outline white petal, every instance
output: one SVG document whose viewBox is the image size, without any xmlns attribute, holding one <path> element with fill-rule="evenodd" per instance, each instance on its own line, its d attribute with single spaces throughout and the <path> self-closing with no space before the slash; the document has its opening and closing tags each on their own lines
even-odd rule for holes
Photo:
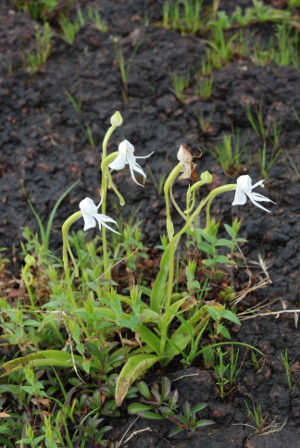
<svg viewBox="0 0 300 448">
<path fill-rule="evenodd" d="M 268 212 L 269 213 L 270 213 L 272 212 L 261 205 L 257 202 L 255 200 L 253 196 L 255 195 L 251 194 L 250 193 L 249 198 L 254 205 Z"/>
<path fill-rule="evenodd" d="M 136 160 L 137 159 L 147 158 L 151 156 L 155 151 L 152 151 L 151 153 L 145 156 L 135 156 Z"/>
<path fill-rule="evenodd" d="M 131 176 L 134 182 L 139 185 L 141 186 L 145 186 L 143 185 L 136 180 L 133 169 L 132 165 L 129 165 Z"/>
<path fill-rule="evenodd" d="M 232 203 L 232 206 L 239 205 L 243 205 L 246 203 L 247 199 L 247 197 L 243 190 L 241 188 L 237 187 L 237 190 L 236 188 L 234 199 Z"/>
<path fill-rule="evenodd" d="M 238 188 L 242 190 L 245 194 L 251 193 L 253 187 L 252 186 L 252 180 L 250 176 L 248 175 L 241 175 L 237 180 L 237 184 Z"/>
<path fill-rule="evenodd" d="M 109 165 L 110 168 L 114 170 L 120 170 L 124 168 L 126 164 L 126 156 L 120 153 Z"/>
<path fill-rule="evenodd" d="M 112 222 L 116 224 L 117 226 L 117 222 L 113 219 L 105 215 L 101 214 L 96 214 L 95 217 L 99 225 L 99 229 L 101 230 L 101 225 L 102 225 L 115 233 L 119 233 L 118 234 L 120 233 L 118 232 L 106 224 L 106 222 Z"/>
<path fill-rule="evenodd" d="M 86 198 L 79 203 L 79 207 L 83 214 L 87 214 L 92 215 L 96 213 L 97 213 L 97 207 L 94 202 L 91 198 L 86 197 Z"/>
<path fill-rule="evenodd" d="M 95 227 L 96 226 L 96 222 L 94 218 L 90 215 L 88 214 L 84 214 L 83 212 L 82 216 L 84 221 L 84 226 L 83 230 L 86 231 L 90 229 Z"/>
<path fill-rule="evenodd" d="M 271 202 L 275 204 L 275 202 L 268 198 L 264 196 L 259 193 L 254 192 L 250 194 L 249 197 L 252 196 L 252 200 L 253 199 L 256 201 L 260 202 L 262 201 Z"/>
<path fill-rule="evenodd" d="M 119 153 L 126 157 L 128 156 L 126 155 L 133 155 L 134 151 L 134 147 L 128 140 L 124 140 L 119 144 L 118 149 Z"/>
<path fill-rule="evenodd" d="M 143 176 L 145 178 L 147 177 L 141 166 L 135 162 L 133 163 L 129 163 L 129 164 L 132 169 L 133 170 L 137 172 Z"/>
<path fill-rule="evenodd" d="M 265 179 L 263 179 L 255 183 L 252 187 L 252 189 L 253 189 L 260 185 L 264 182 L 265 182 Z"/>
</svg>

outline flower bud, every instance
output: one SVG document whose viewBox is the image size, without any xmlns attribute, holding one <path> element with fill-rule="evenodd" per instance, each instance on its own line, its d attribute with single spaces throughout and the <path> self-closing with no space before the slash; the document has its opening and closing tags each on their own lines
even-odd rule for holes
<svg viewBox="0 0 300 448">
<path fill-rule="evenodd" d="M 120 112 L 118 111 L 116 111 L 110 119 L 110 122 L 112 126 L 121 126 L 123 123 L 123 118 Z"/>
</svg>

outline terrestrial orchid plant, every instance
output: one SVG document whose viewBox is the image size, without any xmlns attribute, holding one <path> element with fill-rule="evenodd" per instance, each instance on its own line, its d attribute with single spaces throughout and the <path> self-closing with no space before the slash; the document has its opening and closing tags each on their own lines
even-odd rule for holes
<svg viewBox="0 0 300 448">
<path fill-rule="evenodd" d="M 64 279 L 67 286 L 64 290 L 69 307 L 64 311 L 77 319 L 84 335 L 83 340 L 88 339 L 88 328 L 96 328 L 96 335 L 103 322 L 115 330 L 116 334 L 120 334 L 120 328 L 135 335 L 135 343 L 129 344 L 127 356 L 116 364 L 123 365 L 116 383 L 115 397 L 117 405 L 121 404 L 133 382 L 158 361 L 163 368 L 177 355 L 181 355 L 190 347 L 194 347 L 197 352 L 201 337 L 211 321 L 214 321 L 222 336 L 230 337 L 229 332 L 224 330 L 221 321 L 225 319 L 239 325 L 239 320 L 235 314 L 219 302 L 196 300 L 187 287 L 183 292 L 176 289 L 175 258 L 182 236 L 193 232 L 196 220 L 204 209 L 205 216 L 205 228 L 201 230 L 203 235 L 209 235 L 212 227 L 211 206 L 213 199 L 220 194 L 235 191 L 232 205 L 245 205 L 248 199 L 256 206 L 270 213 L 261 203 L 274 201 L 252 190 L 264 183 L 263 179 L 253 185 L 249 175 L 240 176 L 235 184 L 229 184 L 215 188 L 198 202 L 196 195 L 203 185 L 212 183 L 212 176 L 207 170 L 187 188 L 185 210 L 181 209 L 173 195 L 173 186 L 178 179 L 190 179 L 193 175 L 195 167 L 191 153 L 182 145 L 177 154 L 178 162 L 169 175 L 164 186 L 164 191 L 166 206 L 166 218 L 167 236 L 158 272 L 151 288 L 139 284 L 129 287 L 129 294 L 121 292 L 111 278 L 111 271 L 115 261 L 111 258 L 108 246 L 107 230 L 117 234 L 122 238 L 122 230 L 114 219 L 106 215 L 108 190 L 112 190 L 116 195 L 121 206 L 125 204 L 124 198 L 113 181 L 113 172 L 129 168 L 130 176 L 138 188 L 142 185 L 139 181 L 138 175 L 146 180 L 146 173 L 136 160 L 148 159 L 153 153 L 136 157 L 134 146 L 127 140 L 120 142 L 117 152 L 107 153 L 107 146 L 112 133 L 124 122 L 121 114 L 117 111 L 110 119 L 111 124 L 103 140 L 101 166 L 101 182 L 100 197 L 95 203 L 92 198 L 86 197 L 79 203 L 79 209 L 66 220 L 62 227 Z M 102 282 L 95 299 L 95 291 L 91 291 L 87 304 L 77 300 L 75 279 L 79 274 L 79 268 L 72 251 L 69 235 L 70 226 L 80 219 L 84 221 L 84 232 L 98 226 L 102 236 L 102 244 L 103 272 L 98 280 Z M 97 361 L 92 365 L 81 349 L 80 354 L 64 360 L 59 359 L 59 365 L 69 366 L 70 362 L 88 372 L 90 368 L 98 369 Z M 182 227 L 175 231 L 171 213 L 172 204 L 182 218 Z M 9 362 L 3 368 L 9 370 Z M 75 269 L 70 268 L 70 259 Z M 201 353 L 201 347 L 197 354 Z"/>
</svg>

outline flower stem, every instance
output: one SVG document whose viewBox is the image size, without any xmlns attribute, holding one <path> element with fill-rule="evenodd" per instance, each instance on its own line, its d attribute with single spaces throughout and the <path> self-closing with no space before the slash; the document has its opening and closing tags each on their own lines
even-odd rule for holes
<svg viewBox="0 0 300 448">
<path fill-rule="evenodd" d="M 166 207 L 166 220 L 167 232 L 169 240 L 170 242 L 174 234 L 174 228 L 171 216 L 170 207 L 170 192 L 173 184 L 178 176 L 178 175 L 182 169 L 183 164 L 180 161 L 180 163 L 176 165 L 174 169 L 172 170 L 167 179 L 164 186 L 164 191 Z"/>
<path fill-rule="evenodd" d="M 67 283 L 68 297 L 73 307 L 76 308 L 76 304 L 74 298 L 71 281 L 68 256 L 68 253 L 71 254 L 71 250 L 68 239 L 70 226 L 75 222 L 82 217 L 82 212 L 78 211 L 71 215 L 64 223 L 62 227 L 63 252 L 63 261 L 65 274 L 65 278 Z M 75 259 L 71 256 L 73 263 Z M 75 264 L 75 270 L 77 267 Z"/>
<path fill-rule="evenodd" d="M 109 182 L 110 174 L 108 168 L 107 158 L 107 148 L 108 142 L 111 136 L 115 130 L 117 126 L 116 124 L 112 124 L 106 133 L 103 141 L 102 150 L 102 154 L 101 171 L 102 175 L 101 184 L 101 211 L 103 215 L 106 215 L 106 205 L 107 193 Z M 108 265 L 107 237 L 106 229 L 105 226 L 102 226 L 102 234 L 103 256 L 104 272 L 109 274 Z"/>
</svg>

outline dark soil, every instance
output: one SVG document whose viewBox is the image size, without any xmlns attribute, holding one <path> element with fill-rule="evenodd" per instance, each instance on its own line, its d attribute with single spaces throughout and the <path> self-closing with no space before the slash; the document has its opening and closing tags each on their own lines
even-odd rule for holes
<svg viewBox="0 0 300 448">
<path fill-rule="evenodd" d="M 181 433 L 170 440 L 168 433 L 173 425 L 169 422 L 158 423 L 140 419 L 132 426 L 128 434 L 148 427 L 126 443 L 128 447 L 282 448 L 300 448 L 300 337 L 295 313 L 281 311 L 300 309 L 299 286 L 299 171 L 300 125 L 294 113 L 300 117 L 300 71 L 290 66 L 269 65 L 264 67 L 257 66 L 251 59 L 235 58 L 224 67 L 214 71 L 213 97 L 205 101 L 195 96 L 191 87 L 184 102 L 179 102 L 172 89 L 172 73 L 197 72 L 206 52 L 202 36 L 187 36 L 153 25 L 161 19 L 162 1 L 141 0 L 121 1 L 87 1 L 82 3 L 100 8 L 108 26 L 109 32 L 101 32 L 90 24 L 80 30 L 72 46 L 57 37 L 54 41 L 51 55 L 44 67 L 32 77 L 22 69 L 22 52 L 34 47 L 34 22 L 28 14 L 14 10 L 12 1 L 2 1 L 0 16 L 0 84 L 1 108 L 0 131 L 1 158 L 0 245 L 7 248 L 16 247 L 18 252 L 22 226 L 38 229 L 27 201 L 28 197 L 44 222 L 60 195 L 76 180 L 81 180 L 61 206 L 55 221 L 51 245 L 60 248 L 60 226 L 64 219 L 77 210 L 79 201 L 87 196 L 97 199 L 99 183 L 100 144 L 109 124 L 109 118 L 118 109 L 124 116 L 124 124 L 111 140 L 110 149 L 115 150 L 118 143 L 125 137 L 134 144 L 139 155 L 146 155 L 155 149 L 155 155 L 146 163 L 147 181 L 144 189 L 134 184 L 124 171 L 115 173 L 115 178 L 126 198 L 125 216 L 142 202 L 137 217 L 143 221 L 144 241 L 151 246 L 156 244 L 165 224 L 164 203 L 153 184 L 152 175 L 157 181 L 177 163 L 176 154 L 181 143 L 185 143 L 196 152 L 199 145 L 204 149 L 202 158 L 197 161 L 198 173 L 207 169 L 214 174 L 213 187 L 232 180 L 224 176 L 221 168 L 204 148 L 215 146 L 224 133 L 239 130 L 241 143 L 251 152 L 253 164 L 244 164 L 241 173 L 249 173 L 255 182 L 261 178 L 256 149 L 262 144 L 253 131 L 245 114 L 245 104 L 262 105 L 266 125 L 275 119 L 282 123 L 281 156 L 271 170 L 265 194 L 277 203 L 269 206 L 273 214 L 267 214 L 250 203 L 238 209 L 230 207 L 234 194 L 225 194 L 215 205 L 216 217 L 230 221 L 234 214 L 245 219 L 241 235 L 250 241 L 243 249 L 245 256 L 256 262 L 261 255 L 271 281 L 266 287 L 249 294 L 242 302 L 244 309 L 265 302 L 269 304 L 260 313 L 279 311 L 277 313 L 245 320 L 240 328 L 233 331 L 234 340 L 251 344 L 266 355 L 258 370 L 249 362 L 245 363 L 235 389 L 230 397 L 222 401 L 217 392 L 213 371 L 203 369 L 201 361 L 192 368 L 167 375 L 172 379 L 183 377 L 174 383 L 179 392 L 180 402 L 190 401 L 193 405 L 203 401 L 209 405 L 200 416 L 214 420 L 216 425 L 196 430 L 193 434 Z M 140 46 L 133 58 L 128 80 L 129 99 L 125 104 L 122 98 L 122 83 L 111 36 L 119 37 L 126 61 L 130 58 L 138 42 Z M 259 434 L 245 411 L 245 401 L 250 405 L 260 403 L 268 428 Z M 110 440 L 119 441 L 134 418 L 124 414 L 124 420 L 113 419 L 110 423 L 116 428 L 110 433 Z M 285 371 L 281 357 L 287 348 L 292 374 L 292 388 L 288 389 Z M 91 147 L 83 130 L 88 122 L 93 132 L 96 148 Z M 66 96 L 67 92 L 83 104 L 77 113 Z M 272 26 L 260 25 L 256 31 L 262 35 L 272 33 Z M 204 133 L 197 122 L 201 115 L 209 125 Z M 232 11 L 238 2 L 227 0 L 226 11 Z M 252 271 L 265 277 L 260 266 Z M 249 6 L 251 1 L 238 1 L 241 6 Z"/>
</svg>

